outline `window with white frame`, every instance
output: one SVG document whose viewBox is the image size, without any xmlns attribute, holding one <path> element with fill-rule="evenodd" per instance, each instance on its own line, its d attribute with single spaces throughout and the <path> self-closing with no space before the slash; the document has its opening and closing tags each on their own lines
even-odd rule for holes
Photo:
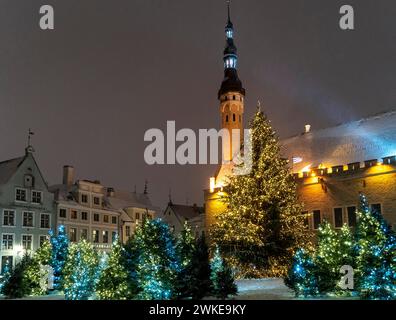
<svg viewBox="0 0 396 320">
<path fill-rule="evenodd" d="M 69 238 L 71 242 L 76 242 L 77 240 L 77 229 L 75 228 L 70 228 L 69 231 Z"/>
<path fill-rule="evenodd" d="M 15 226 L 15 211 L 13 210 L 4 210 L 3 213 L 3 226 Z"/>
<path fill-rule="evenodd" d="M 42 213 L 40 217 L 40 228 L 42 228 L 49 229 L 50 227 L 50 215 L 45 213 Z"/>
<path fill-rule="evenodd" d="M 49 239 L 48 236 L 44 235 L 40 235 L 39 238 L 39 247 L 40 247 Z"/>
<path fill-rule="evenodd" d="M 42 193 L 41 191 L 37 191 L 33 190 L 32 193 L 32 203 L 39 204 L 43 203 L 42 202 Z"/>
<path fill-rule="evenodd" d="M 34 214 L 35 213 L 26 211 L 24 212 L 23 213 L 23 227 L 33 227 L 33 224 Z"/>
<path fill-rule="evenodd" d="M 92 241 L 95 243 L 99 243 L 99 231 L 97 230 L 93 230 L 92 233 Z"/>
<path fill-rule="evenodd" d="M 13 234 L 3 234 L 2 237 L 2 250 L 13 250 L 14 236 Z"/>
<path fill-rule="evenodd" d="M 27 200 L 26 189 L 18 188 L 17 188 L 15 192 L 15 200 L 17 201 L 26 202 Z"/>
<path fill-rule="evenodd" d="M 62 218 L 66 218 L 67 216 L 67 212 L 65 208 L 60 208 L 59 211 L 59 217 Z"/>
<path fill-rule="evenodd" d="M 105 230 L 103 231 L 102 232 L 102 237 L 103 243 L 108 243 L 109 241 L 109 232 Z"/>
<path fill-rule="evenodd" d="M 33 236 L 31 235 L 22 235 L 22 248 L 25 250 L 32 250 L 32 242 Z"/>
</svg>

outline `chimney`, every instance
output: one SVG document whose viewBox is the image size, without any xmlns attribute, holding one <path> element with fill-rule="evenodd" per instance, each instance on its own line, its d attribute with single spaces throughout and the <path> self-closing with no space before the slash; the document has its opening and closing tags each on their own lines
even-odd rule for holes
<svg viewBox="0 0 396 320">
<path fill-rule="evenodd" d="M 107 196 L 110 197 L 114 197 L 115 190 L 113 189 L 115 188 L 109 187 L 107 189 Z"/>
<path fill-rule="evenodd" d="M 311 125 L 307 124 L 306 126 L 305 124 L 305 133 L 309 133 L 311 130 Z"/>
<path fill-rule="evenodd" d="M 74 178 L 75 170 L 73 166 L 65 165 L 63 168 L 63 184 L 69 187 L 74 184 Z"/>
</svg>

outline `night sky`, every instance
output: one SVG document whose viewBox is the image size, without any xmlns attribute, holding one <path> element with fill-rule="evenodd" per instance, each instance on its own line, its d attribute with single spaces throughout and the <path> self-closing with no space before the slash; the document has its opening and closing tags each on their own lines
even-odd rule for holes
<svg viewBox="0 0 396 320">
<path fill-rule="evenodd" d="M 216 166 L 147 166 L 142 155 L 147 144 L 143 140 L 145 130 L 152 128 L 165 128 L 167 120 L 175 120 L 177 128 L 219 128 L 217 92 L 223 76 L 222 53 L 225 43 L 226 6 L 224 0 L 39 0 L 0 0 L 0 161 L 22 155 L 26 144 L 28 128 L 34 130 L 33 144 L 36 150 L 35 156 L 49 184 L 60 183 L 63 164 L 75 165 L 77 178 L 99 180 L 105 185 L 133 191 L 134 185 L 141 192 L 147 178 L 153 202 L 162 207 L 166 205 L 170 187 L 174 203 L 203 203 L 203 190 Z M 281 138 L 300 133 L 307 122 L 317 129 L 396 108 L 396 0 L 343 0 L 233 0 L 232 17 L 236 31 L 236 42 L 239 52 L 239 75 L 247 91 L 245 120 L 251 118 L 258 98 Z M 344 4 L 354 5 L 356 31 L 341 31 L 339 27 L 339 9 Z M 55 31 L 42 31 L 39 27 L 39 7 L 44 4 L 53 5 L 55 10 Z"/>
</svg>

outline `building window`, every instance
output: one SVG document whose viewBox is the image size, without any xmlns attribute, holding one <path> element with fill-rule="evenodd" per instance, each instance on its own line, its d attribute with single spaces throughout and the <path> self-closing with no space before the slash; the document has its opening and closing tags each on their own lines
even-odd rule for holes
<svg viewBox="0 0 396 320">
<path fill-rule="evenodd" d="M 2 237 L 2 250 L 13 250 L 13 245 L 14 235 L 12 234 L 3 234 Z"/>
<path fill-rule="evenodd" d="M 334 224 L 335 228 L 341 228 L 343 225 L 343 212 L 342 208 L 334 208 Z"/>
<path fill-rule="evenodd" d="M 372 204 L 371 207 L 372 212 L 374 212 L 378 214 L 382 214 L 382 211 L 381 204 Z"/>
<path fill-rule="evenodd" d="M 138 212 L 136 212 L 135 217 L 136 220 L 139 220 L 140 218 L 140 213 Z"/>
<path fill-rule="evenodd" d="M 50 227 L 50 215 L 48 214 L 41 214 L 40 224 L 40 228 L 42 228 L 49 229 Z"/>
<path fill-rule="evenodd" d="M 23 212 L 23 227 L 33 227 L 34 212 Z"/>
<path fill-rule="evenodd" d="M 116 216 L 112 216 L 111 221 L 112 219 L 112 224 L 117 224 L 117 217 Z"/>
<path fill-rule="evenodd" d="M 95 243 L 99 243 L 99 231 L 97 230 L 93 230 L 92 233 L 92 241 Z"/>
<path fill-rule="evenodd" d="M 15 211 L 11 210 L 4 210 L 3 213 L 3 226 L 15 226 Z"/>
<path fill-rule="evenodd" d="M 59 217 L 62 218 L 66 218 L 67 217 L 66 214 L 66 209 L 62 208 L 60 209 L 59 210 Z"/>
<path fill-rule="evenodd" d="M 109 216 L 108 215 L 104 215 L 103 217 L 103 221 L 104 223 L 108 223 L 109 221 Z"/>
<path fill-rule="evenodd" d="M 112 234 L 112 242 L 114 243 L 117 239 L 117 232 L 113 231 Z"/>
<path fill-rule="evenodd" d="M 32 203 L 41 204 L 42 202 L 42 192 L 40 191 L 34 191 L 33 189 L 32 194 Z"/>
<path fill-rule="evenodd" d="M 103 231 L 102 233 L 103 243 L 108 243 L 109 239 L 108 237 L 109 235 L 108 231 Z"/>
<path fill-rule="evenodd" d="M 81 229 L 80 234 L 80 240 L 88 240 L 88 230 L 86 229 Z"/>
<path fill-rule="evenodd" d="M 303 214 L 304 220 L 304 224 L 305 228 L 307 228 L 308 230 L 309 226 L 309 215 L 308 211 L 305 211 L 301 214 Z"/>
<path fill-rule="evenodd" d="M 84 194 L 82 194 L 81 197 L 81 202 L 84 203 L 88 203 L 88 195 Z"/>
<path fill-rule="evenodd" d="M 88 213 L 86 212 L 81 212 L 81 220 L 88 220 Z"/>
<path fill-rule="evenodd" d="M 227 114 L 226 116 L 226 122 L 230 121 L 229 120 L 229 116 Z"/>
<path fill-rule="evenodd" d="M 236 116 L 237 115 L 233 114 L 233 122 L 237 121 L 236 120 Z"/>
<path fill-rule="evenodd" d="M 71 219 L 77 219 L 78 218 L 78 214 L 76 210 L 71 210 Z"/>
<path fill-rule="evenodd" d="M 71 242 L 76 242 L 77 240 L 77 229 L 75 228 L 70 228 L 69 231 L 69 238 Z"/>
<path fill-rule="evenodd" d="M 320 210 L 314 210 L 313 213 L 313 227 L 315 230 L 319 229 L 319 225 L 321 224 L 321 214 Z"/>
<path fill-rule="evenodd" d="M 32 250 L 32 235 L 22 235 L 22 248 L 25 250 Z"/>
<path fill-rule="evenodd" d="M 95 222 L 99 222 L 100 218 L 99 220 L 99 214 L 98 213 L 94 213 L 94 220 Z"/>
<path fill-rule="evenodd" d="M 347 208 L 348 218 L 348 225 L 351 227 L 355 227 L 356 225 L 356 207 L 354 206 L 352 206 Z"/>
<path fill-rule="evenodd" d="M 18 201 L 26 202 L 26 190 L 24 189 L 18 188 L 16 189 L 15 200 Z"/>
<path fill-rule="evenodd" d="M 129 238 L 131 234 L 131 230 L 130 226 L 126 226 L 125 229 L 126 237 L 128 237 Z"/>
<path fill-rule="evenodd" d="M 39 238 L 39 247 L 41 247 L 47 240 L 48 242 L 48 236 L 42 235 L 40 235 Z"/>
<path fill-rule="evenodd" d="M 100 199 L 101 198 L 97 197 L 92 198 L 94 199 L 94 205 L 100 205 Z"/>
<path fill-rule="evenodd" d="M 6 267 L 9 270 L 11 270 L 13 266 L 13 256 L 2 256 L 1 259 L 1 274 L 5 274 L 3 273 L 6 271 Z"/>
</svg>

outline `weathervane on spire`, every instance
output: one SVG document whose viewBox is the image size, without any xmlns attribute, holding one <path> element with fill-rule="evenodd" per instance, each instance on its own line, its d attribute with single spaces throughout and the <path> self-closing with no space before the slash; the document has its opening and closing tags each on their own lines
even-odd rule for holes
<svg viewBox="0 0 396 320">
<path fill-rule="evenodd" d="M 227 0 L 226 3 L 227 3 L 228 15 L 228 20 L 230 23 L 231 18 L 230 20 L 230 6 L 231 0 Z"/>
<path fill-rule="evenodd" d="M 34 150 L 31 144 L 31 138 L 34 134 L 34 133 L 31 129 L 30 127 L 28 131 L 27 145 L 26 149 L 26 153 L 30 153 L 34 152 Z"/>
</svg>

